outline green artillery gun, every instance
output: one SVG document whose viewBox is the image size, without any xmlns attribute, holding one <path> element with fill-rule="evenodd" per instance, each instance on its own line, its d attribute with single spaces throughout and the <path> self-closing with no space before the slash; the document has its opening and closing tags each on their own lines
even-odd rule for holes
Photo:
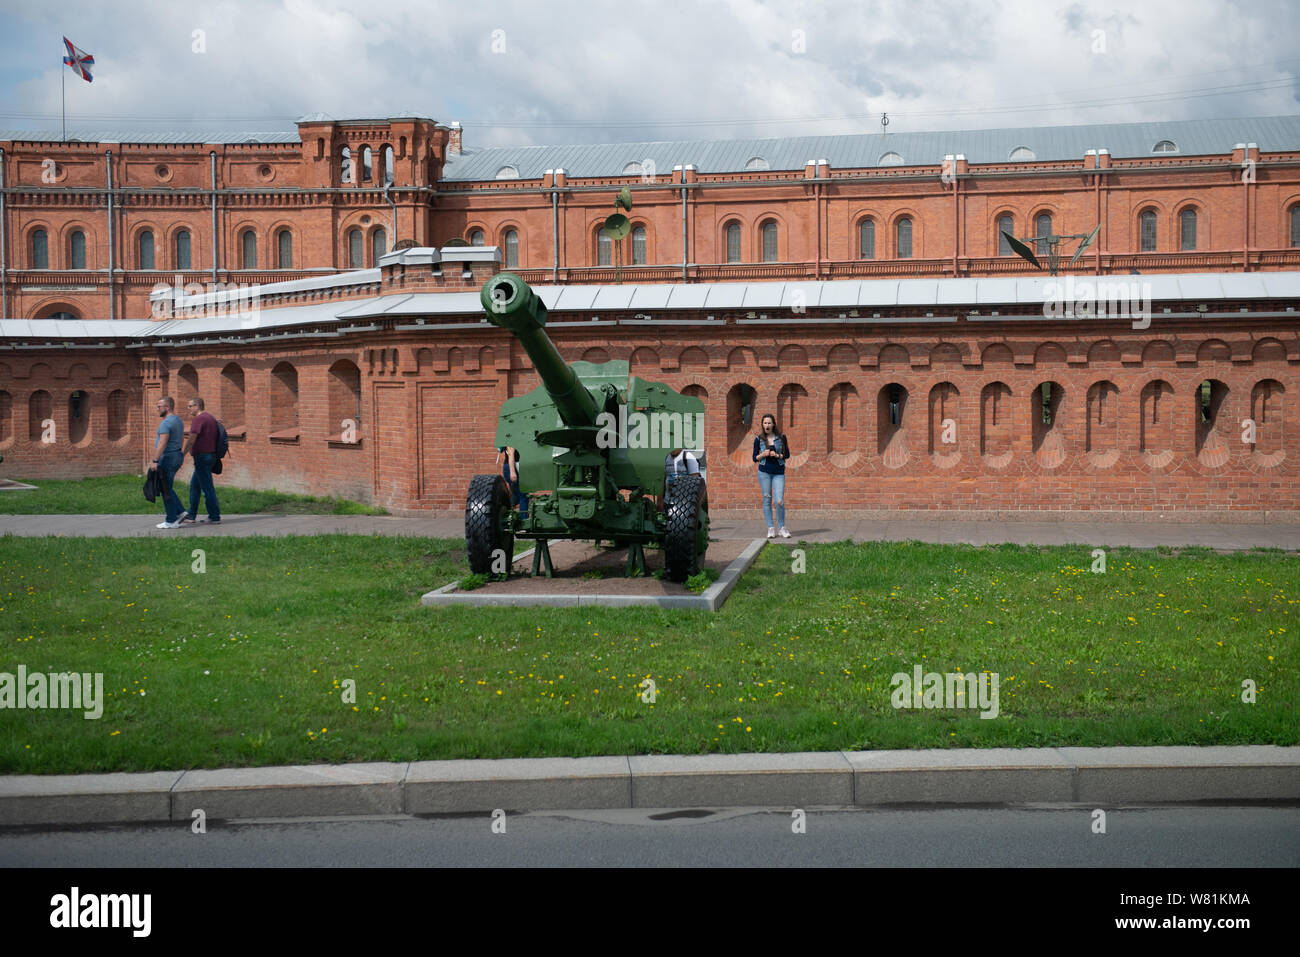
<svg viewBox="0 0 1300 957">
<path fill-rule="evenodd" d="M 703 448 L 703 401 L 631 375 L 627 361 L 565 363 L 544 330 L 547 308 L 527 283 L 512 273 L 500 273 L 482 286 L 480 297 L 490 322 L 513 333 L 531 358 L 543 385 L 502 405 L 495 445 L 517 450 L 520 491 L 528 496 L 527 517 L 514 509 L 509 483 L 499 474 L 474 476 L 469 488 L 464 519 L 470 571 L 480 574 L 509 572 L 515 538 L 536 540 L 533 574 L 543 561 L 547 578 L 553 573 L 547 541 L 564 539 L 606 541 L 628 549 L 627 575 L 646 571 L 643 547 L 648 544 L 663 548 L 666 578 L 679 583 L 698 571 L 709 540 L 707 493 L 703 475 L 678 476 L 665 491 L 665 459 L 671 450 Z M 655 495 L 666 499 L 662 510 L 654 500 Z"/>
</svg>

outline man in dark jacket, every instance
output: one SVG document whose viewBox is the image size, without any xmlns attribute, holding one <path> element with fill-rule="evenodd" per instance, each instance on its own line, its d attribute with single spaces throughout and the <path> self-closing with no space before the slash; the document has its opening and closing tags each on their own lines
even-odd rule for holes
<svg viewBox="0 0 1300 957">
<path fill-rule="evenodd" d="M 193 522 L 198 509 L 200 493 L 204 496 L 208 516 L 197 521 L 219 525 L 221 518 L 212 476 L 213 467 L 218 460 L 216 455 L 218 430 L 217 420 L 204 410 L 204 401 L 200 396 L 189 400 L 189 412 L 192 417 L 189 436 L 183 450 L 183 454 L 193 452 L 194 468 L 190 484 L 190 503 L 184 521 Z"/>
<path fill-rule="evenodd" d="M 183 461 L 183 421 L 174 413 L 174 399 L 168 395 L 157 400 L 156 409 L 161 422 L 156 434 L 157 438 L 150 470 L 158 472 L 163 484 L 160 489 L 166 513 L 164 521 L 156 526 L 161 529 L 173 529 L 179 527 L 182 519 L 186 514 L 172 486 L 175 475 Z"/>
</svg>

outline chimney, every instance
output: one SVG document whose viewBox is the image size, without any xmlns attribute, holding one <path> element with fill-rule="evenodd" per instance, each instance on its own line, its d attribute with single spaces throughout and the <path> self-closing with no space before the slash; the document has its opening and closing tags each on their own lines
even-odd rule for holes
<svg viewBox="0 0 1300 957">
<path fill-rule="evenodd" d="M 454 121 L 450 123 L 447 151 L 449 155 L 459 155 L 462 151 L 462 129 L 459 121 Z"/>
</svg>

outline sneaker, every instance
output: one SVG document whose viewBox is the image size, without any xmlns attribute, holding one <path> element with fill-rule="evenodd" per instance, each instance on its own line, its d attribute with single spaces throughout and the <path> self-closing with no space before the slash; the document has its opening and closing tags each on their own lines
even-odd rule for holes
<svg viewBox="0 0 1300 957">
<path fill-rule="evenodd" d="M 783 526 L 782 526 L 779 533 L 783 538 L 787 538 L 791 537 L 791 533 Z"/>
<path fill-rule="evenodd" d="M 181 513 L 177 520 L 178 524 L 193 524 L 195 521 L 193 514 L 187 511 Z"/>
<path fill-rule="evenodd" d="M 775 537 L 775 532 L 774 528 L 770 527 L 767 530 L 767 538 L 771 539 Z"/>
<path fill-rule="evenodd" d="M 210 524 L 221 524 L 221 519 L 215 519 L 205 516 L 197 518 L 197 523 Z"/>
<path fill-rule="evenodd" d="M 156 525 L 156 528 L 161 529 L 174 529 L 180 527 L 180 520 L 173 522 L 169 522 L 165 521 Z"/>
</svg>

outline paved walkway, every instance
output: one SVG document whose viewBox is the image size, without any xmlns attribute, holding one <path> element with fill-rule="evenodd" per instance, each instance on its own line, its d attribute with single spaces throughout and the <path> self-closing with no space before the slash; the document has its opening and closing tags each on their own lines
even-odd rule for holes
<svg viewBox="0 0 1300 957">
<path fill-rule="evenodd" d="M 1247 550 L 1258 546 L 1300 551 L 1300 524 L 1232 521 L 1196 523 L 1145 521 L 1052 521 L 964 518 L 956 512 L 950 517 L 879 519 L 811 519 L 791 522 L 792 538 L 783 543 L 851 541 L 920 541 L 933 543 L 1067 545 L 1150 548 L 1160 546 L 1203 546 L 1220 550 Z M 188 525 L 176 530 L 157 530 L 160 515 L 0 515 L 0 535 L 91 537 L 225 537 L 343 534 L 461 538 L 464 533 L 462 516 L 427 517 L 259 514 L 226 516 L 220 526 Z M 712 519 L 714 538 L 750 540 L 765 535 L 763 521 L 721 516 Z"/>
</svg>

